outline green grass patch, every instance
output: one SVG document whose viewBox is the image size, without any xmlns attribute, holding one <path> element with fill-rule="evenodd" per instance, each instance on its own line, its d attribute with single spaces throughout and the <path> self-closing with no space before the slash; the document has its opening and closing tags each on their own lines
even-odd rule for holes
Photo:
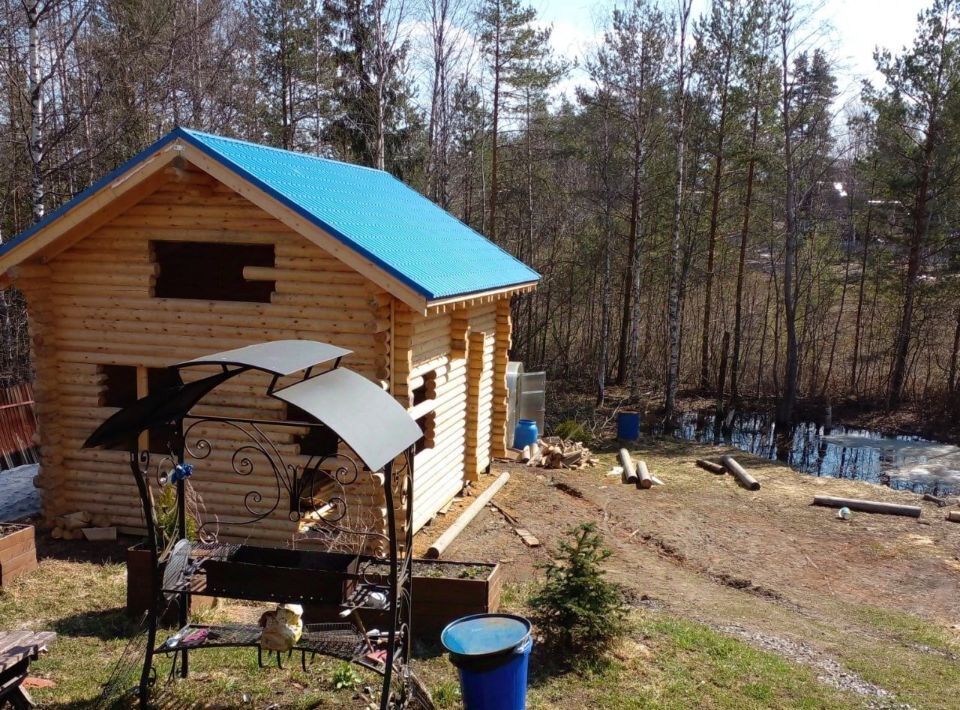
<svg viewBox="0 0 960 710">
<path fill-rule="evenodd" d="M 815 671 L 694 622 L 653 612 L 631 613 L 628 635 L 600 661 L 580 666 L 576 672 L 556 669 L 570 666 L 550 658 L 539 644 L 532 660 L 528 703 L 531 710 L 597 708 L 608 710 L 704 708 L 715 710 L 775 708 L 864 708 L 869 700 L 820 684 Z M 123 565 L 51 560 L 0 593 L 0 628 L 53 629 L 60 635 L 48 654 L 34 665 L 36 675 L 56 681 L 56 688 L 37 688 L 33 694 L 43 707 L 64 710 L 95 700 L 137 625 L 124 615 L 125 573 Z M 287 710 L 320 707 L 364 707 L 379 689 L 379 677 L 358 669 L 360 679 L 335 687 L 345 674 L 336 661 L 319 659 L 304 673 L 295 659 L 284 660 L 285 669 L 259 669 L 253 649 L 223 649 L 191 654 L 191 676 L 186 682 L 164 683 L 169 661 L 159 662 L 163 706 L 181 708 L 226 707 L 266 707 L 274 703 Z M 948 630 L 909 615 L 866 607 L 849 610 L 849 618 L 879 633 L 850 639 L 835 652 L 840 662 L 865 679 L 896 693 L 899 700 L 918 708 L 956 708 L 956 688 L 960 687 L 960 665 L 948 655 L 956 649 Z M 457 673 L 440 648 L 419 646 L 413 669 L 434 694 L 438 708 L 460 707 Z M 532 587 L 507 585 L 504 596 L 506 610 L 526 613 Z M 231 605 L 203 613 L 206 621 L 216 623 L 247 609 Z"/>
<path fill-rule="evenodd" d="M 840 648 L 838 655 L 845 665 L 865 680 L 895 692 L 899 700 L 914 707 L 946 710 L 957 707 L 957 690 L 960 686 L 960 663 L 957 658 L 960 648 L 956 638 L 943 627 L 907 613 L 867 606 L 851 606 L 848 611 L 859 622 L 868 628 L 876 631 L 876 635 L 865 635 Z"/>
</svg>

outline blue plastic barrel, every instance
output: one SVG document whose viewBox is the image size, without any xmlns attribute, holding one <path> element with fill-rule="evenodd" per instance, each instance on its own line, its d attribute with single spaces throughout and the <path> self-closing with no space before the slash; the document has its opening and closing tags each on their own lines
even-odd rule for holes
<svg viewBox="0 0 960 710">
<path fill-rule="evenodd" d="M 458 669 L 464 710 L 525 710 L 529 655 L 533 645 L 530 622 L 523 617 L 501 614 L 479 614 L 459 619 L 449 624 L 441 633 L 441 641 L 450 654 L 450 660 Z"/>
<path fill-rule="evenodd" d="M 617 439 L 627 441 L 635 441 L 639 439 L 640 433 L 640 413 L 632 411 L 622 411 L 618 413 L 617 424 Z"/>
<path fill-rule="evenodd" d="M 537 442 L 539 435 L 537 424 L 535 420 L 527 419 L 520 419 L 515 427 L 514 436 L 513 448 L 518 449 L 523 449 L 526 445 L 531 445 Z"/>
</svg>

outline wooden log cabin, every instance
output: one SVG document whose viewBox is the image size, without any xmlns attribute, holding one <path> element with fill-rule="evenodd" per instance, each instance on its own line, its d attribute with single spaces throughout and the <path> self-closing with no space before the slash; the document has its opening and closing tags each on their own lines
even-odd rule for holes
<svg viewBox="0 0 960 710">
<path fill-rule="evenodd" d="M 304 339 L 323 341 L 354 351 L 342 364 L 376 381 L 407 407 L 424 431 L 415 460 L 413 526 L 418 529 L 506 449 L 506 369 L 511 337 L 510 298 L 534 288 L 539 277 L 534 271 L 390 175 L 380 171 L 178 128 L 25 232 L 0 247 L 0 287 L 15 286 L 26 295 L 30 323 L 41 458 L 40 486 L 45 519 L 80 510 L 105 516 L 122 529 L 143 529 L 125 452 L 82 449 L 83 440 L 112 413 L 163 384 L 166 366 L 200 355 L 269 340 Z M 267 418 L 287 416 L 278 400 L 250 402 L 253 383 L 230 383 L 214 393 L 209 413 Z M 243 496 L 225 470 L 207 472 L 197 490 L 222 504 L 239 506 Z M 291 538 L 293 523 L 280 511 L 244 536 L 255 541 L 281 544 Z M 282 443 L 295 454 L 304 443 L 294 438 Z"/>
</svg>

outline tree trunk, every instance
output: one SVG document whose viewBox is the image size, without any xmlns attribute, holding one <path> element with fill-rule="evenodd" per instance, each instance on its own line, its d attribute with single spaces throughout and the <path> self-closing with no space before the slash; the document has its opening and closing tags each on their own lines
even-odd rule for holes
<svg viewBox="0 0 960 710">
<path fill-rule="evenodd" d="M 948 380 L 948 392 L 952 394 L 957 391 L 957 385 L 958 359 L 960 359 L 960 306 L 956 311 L 956 322 L 949 365 Z"/>
<path fill-rule="evenodd" d="M 888 408 L 893 409 L 900 405 L 907 372 L 907 360 L 912 337 L 912 322 L 922 258 L 922 247 L 927 235 L 930 217 L 930 187 L 934 156 L 938 143 L 940 105 L 943 98 L 941 91 L 946 60 L 945 56 L 948 33 L 945 28 L 941 34 L 940 50 L 935 89 L 931 98 L 930 113 L 927 121 L 919 180 L 912 211 L 913 227 L 910 242 L 904 288 L 904 298 L 895 346 L 895 352 L 888 390 Z"/>
<path fill-rule="evenodd" d="M 641 252 L 639 242 L 640 198 L 640 181 L 641 137 L 636 135 L 634 141 L 634 158 L 628 245 L 628 256 L 624 282 L 624 299 L 621 323 L 618 363 L 618 383 L 622 385 L 629 380 L 631 388 L 631 396 L 634 396 L 634 387 L 637 379 L 635 370 L 638 332 L 639 292 L 639 277 Z"/>
<path fill-rule="evenodd" d="M 31 180 L 30 197 L 33 220 L 37 221 L 43 218 L 45 211 L 44 207 L 45 189 L 42 163 L 44 155 L 43 134 L 44 108 L 41 77 L 39 35 L 39 24 L 41 17 L 41 9 L 39 0 L 27 0 L 24 6 L 26 11 L 28 27 L 28 79 L 27 96 L 30 108 L 30 125 L 28 143 L 28 150 L 31 163 Z"/>
<path fill-rule="evenodd" d="M 706 393 L 710 385 L 710 331 L 713 306 L 713 286 L 715 274 L 715 256 L 719 218 L 719 209 L 724 158 L 725 127 L 726 121 L 730 67 L 732 56 L 728 47 L 722 82 L 720 110 L 712 191 L 712 198 L 708 244 L 707 268 L 705 278 L 705 291 L 701 343 L 700 389 Z"/>
<path fill-rule="evenodd" d="M 756 161 L 756 146 L 758 138 L 759 118 L 759 97 L 752 111 L 751 127 L 750 154 L 748 165 L 746 190 L 738 262 L 735 302 L 735 314 L 733 340 L 733 349 L 730 366 L 731 370 L 730 380 L 731 402 L 735 407 L 739 400 L 739 377 L 742 340 L 743 296 L 745 278 L 746 256 L 748 244 Z"/>
<path fill-rule="evenodd" d="M 685 140 L 686 78 L 685 69 L 687 25 L 693 0 L 681 0 L 680 13 L 681 11 L 678 63 L 675 187 L 670 248 L 670 278 L 668 298 L 668 355 L 664 413 L 664 419 L 668 426 L 675 412 L 679 373 L 680 356 L 681 280 L 681 246 L 680 242 L 682 201 L 684 185 L 684 162 Z"/>
<path fill-rule="evenodd" d="M 868 207 L 861 254 L 860 267 L 861 271 L 858 289 L 858 300 L 855 321 L 853 351 L 852 358 L 850 382 L 849 388 L 852 395 L 857 396 L 858 392 L 859 360 L 860 356 L 862 329 L 862 322 L 865 294 L 869 244 L 871 237 L 871 225 L 873 213 L 872 205 Z M 874 184 L 872 180 L 870 196 L 872 195 Z"/>
<path fill-rule="evenodd" d="M 793 160 L 792 128 L 790 114 L 789 51 L 788 45 L 790 17 L 789 8 L 785 10 L 781 32 L 782 111 L 784 164 L 786 178 L 784 199 L 785 217 L 785 238 L 784 265 L 782 289 L 783 293 L 786 337 L 786 348 L 783 390 L 777 413 L 777 424 L 789 426 L 792 422 L 797 393 L 799 359 L 796 325 L 796 309 L 795 266 L 798 236 L 795 209 L 795 180 Z"/>
<path fill-rule="evenodd" d="M 489 206 L 487 232 L 489 238 L 495 242 L 497 237 L 496 222 L 496 217 L 498 197 L 498 143 L 501 78 L 501 48 L 500 25 L 501 21 L 498 14 L 496 30 L 493 69 L 494 69 L 493 86 L 492 127 L 491 164 Z"/>
<path fill-rule="evenodd" d="M 904 291 L 903 302 L 895 346 L 894 359 L 890 377 L 888 393 L 888 408 L 893 409 L 900 405 L 907 369 L 907 361 L 912 335 L 912 321 L 922 257 L 922 245 L 927 231 L 928 219 L 929 164 L 933 149 L 932 132 L 928 136 L 920 183 L 915 197 L 913 227 L 909 246 L 907 270 L 904 280 Z"/>
<path fill-rule="evenodd" d="M 832 336 L 830 352 L 828 360 L 828 364 L 821 391 L 821 397 L 825 397 L 828 392 L 834 364 L 836 351 L 840 332 L 847 294 L 849 273 L 851 260 L 851 252 L 850 248 L 845 248 L 845 254 L 843 278 L 843 282 L 840 302 Z M 851 234 L 854 228 L 853 215 L 852 196 L 849 210 Z"/>
</svg>

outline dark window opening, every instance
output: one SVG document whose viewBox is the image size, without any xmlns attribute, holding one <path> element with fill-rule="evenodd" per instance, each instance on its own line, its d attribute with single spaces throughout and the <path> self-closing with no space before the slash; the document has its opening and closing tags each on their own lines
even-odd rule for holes
<svg viewBox="0 0 960 710">
<path fill-rule="evenodd" d="M 416 423 L 420 428 L 423 435 L 415 444 L 415 453 L 418 454 L 428 449 L 432 449 L 434 445 L 434 431 L 435 413 L 431 412 L 419 418 Z"/>
<path fill-rule="evenodd" d="M 304 471 L 299 481 L 299 503 L 301 512 L 312 511 L 322 511 L 337 495 L 341 488 L 329 472 L 318 469 L 309 469 Z"/>
<path fill-rule="evenodd" d="M 295 442 L 299 445 L 300 454 L 304 456 L 314 456 L 319 457 L 334 456 L 338 453 L 340 440 L 336 433 L 329 427 L 323 425 L 309 429 L 305 434 L 295 437 Z M 305 422 L 313 422 L 316 420 L 311 415 L 294 405 L 287 404 L 286 417 L 288 421 Z"/>
<path fill-rule="evenodd" d="M 247 280 L 243 273 L 245 267 L 275 267 L 274 245 L 227 244 L 217 243 L 153 241 L 151 246 L 155 261 L 160 266 L 154 288 L 154 296 L 160 298 L 187 299 L 268 303 L 275 288 L 275 281 L 259 281 Z"/>
<path fill-rule="evenodd" d="M 436 398 L 436 371 L 427 373 L 423 377 L 423 383 L 411 392 L 412 406 L 416 406 L 428 400 Z"/>
<path fill-rule="evenodd" d="M 99 370 L 105 377 L 101 392 L 99 405 L 103 407 L 124 408 L 134 403 L 137 399 L 137 367 L 113 365 L 102 365 Z"/>
<path fill-rule="evenodd" d="M 139 398 L 137 392 L 137 366 L 103 365 L 98 369 L 105 377 L 99 400 L 99 406 L 121 409 L 130 406 Z M 153 453 L 168 453 L 175 430 L 174 424 L 162 424 L 148 429 L 148 450 Z M 176 371 L 165 368 L 147 368 L 148 392 L 159 391 L 178 382 Z M 113 450 L 130 451 L 132 441 L 114 446 Z"/>
</svg>

